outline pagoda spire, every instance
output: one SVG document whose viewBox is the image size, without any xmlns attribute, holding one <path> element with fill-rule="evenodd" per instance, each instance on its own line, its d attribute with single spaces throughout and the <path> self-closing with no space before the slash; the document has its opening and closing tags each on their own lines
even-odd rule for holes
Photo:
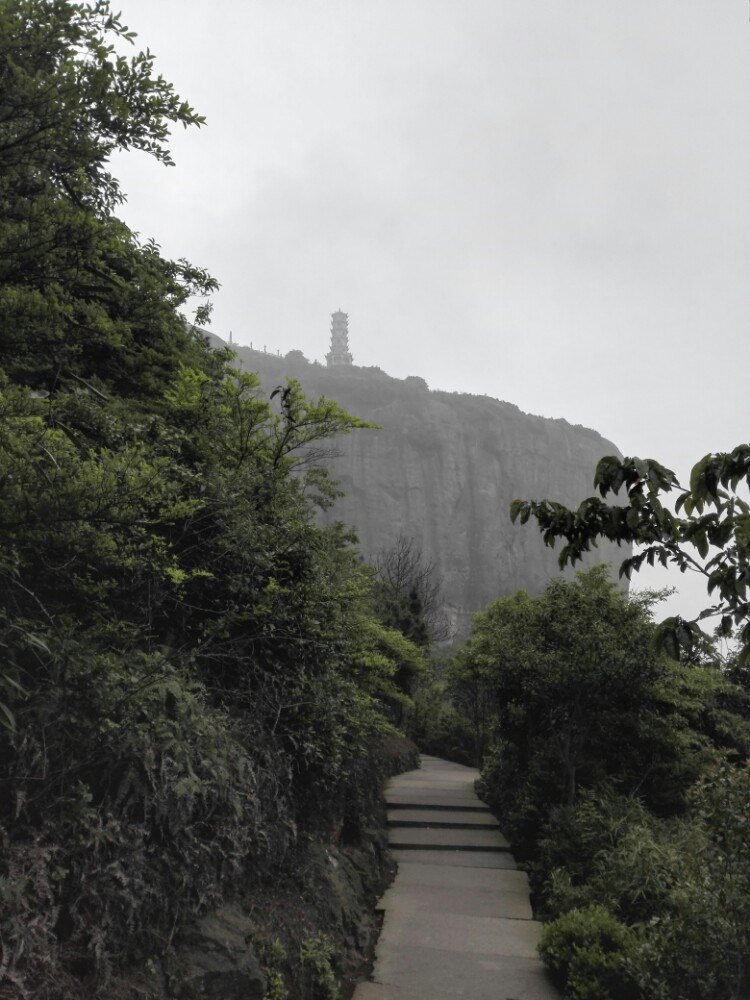
<svg viewBox="0 0 750 1000">
<path fill-rule="evenodd" d="M 326 357 L 328 367 L 352 366 L 353 360 L 349 348 L 348 315 L 339 309 L 331 315 L 331 338 L 330 349 Z"/>
</svg>

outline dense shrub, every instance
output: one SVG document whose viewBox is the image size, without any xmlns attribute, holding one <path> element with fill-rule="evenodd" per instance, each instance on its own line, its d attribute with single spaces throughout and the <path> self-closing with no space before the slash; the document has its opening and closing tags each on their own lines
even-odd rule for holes
<svg viewBox="0 0 750 1000">
<path fill-rule="evenodd" d="M 404 729 L 423 752 L 475 767 L 478 762 L 474 733 L 468 718 L 453 706 L 446 683 L 439 674 L 439 666 L 433 663 L 431 669 L 417 681 L 413 688 L 411 702 L 403 720 Z"/>
<path fill-rule="evenodd" d="M 635 985 L 627 972 L 628 960 L 634 949 L 636 936 L 632 930 L 618 920 L 602 906 L 593 905 L 580 909 L 573 909 L 545 926 L 540 944 L 540 952 L 555 976 L 565 985 L 566 995 L 571 1000 L 634 1000 L 636 993 Z"/>
<path fill-rule="evenodd" d="M 326 485 L 321 475 L 295 475 L 294 451 L 321 433 L 344 428 L 350 420 L 331 403 L 310 404 L 292 384 L 280 414 L 274 414 L 254 383 L 205 352 L 207 374 L 178 369 L 156 417 L 142 401 L 112 411 L 93 431 L 84 408 L 62 388 L 41 399 L 7 382 L 0 398 L 0 475 L 9 486 L 0 502 L 3 674 L 7 726 L 0 731 L 0 755 L 6 764 L 0 819 L 4 840 L 4 939 L 11 975 L 32 984 L 64 944 L 68 967 L 107 974 L 147 940 L 211 905 L 247 875 L 279 863 L 300 830 L 336 832 L 355 810 L 361 768 L 372 781 L 371 749 L 386 726 L 389 697 L 404 697 L 392 683 L 403 662 L 421 663 L 414 645 L 370 619 L 368 583 L 344 534 L 314 525 L 315 498 Z M 133 443 L 133 421 L 156 427 L 150 438 Z M 205 438 L 184 416 L 193 410 L 211 430 Z M 235 433 L 244 443 L 232 458 Z"/>
<path fill-rule="evenodd" d="M 330 940 L 323 933 L 303 940 L 301 948 L 301 961 L 304 972 L 309 984 L 307 994 L 313 1000 L 340 1000 L 340 994 L 334 969 L 336 957 L 335 948 Z"/>
<path fill-rule="evenodd" d="M 539 842 L 535 870 L 547 878 L 544 893 L 546 907 L 552 915 L 589 904 L 601 904 L 630 924 L 649 920 L 663 905 L 673 886 L 678 869 L 681 849 L 690 844 L 690 835 L 682 836 L 683 829 L 677 821 L 661 821 L 654 817 L 638 798 L 584 792 L 576 806 L 556 809 L 549 818 Z"/>
<path fill-rule="evenodd" d="M 747 768 L 720 762 L 711 766 L 691 794 L 687 813 L 670 821 L 653 816 L 637 799 L 585 796 L 574 810 L 560 810 L 552 816 L 540 847 L 539 862 L 548 873 L 545 897 L 547 912 L 561 914 L 548 929 L 571 927 L 565 917 L 598 908 L 631 929 L 626 958 L 609 969 L 608 989 L 635 990 L 646 1000 L 730 1000 L 744 995 L 750 950 L 750 920 L 748 907 L 750 851 L 747 845 L 747 817 L 750 813 Z M 574 950 L 571 936 L 553 936 L 555 954 L 544 945 L 545 958 L 564 976 Z"/>
<path fill-rule="evenodd" d="M 552 921 L 543 936 L 542 953 L 572 998 L 634 998 L 644 1000 L 736 1000 L 747 989 L 750 952 L 749 879 L 750 786 L 745 761 L 748 749 L 748 708 L 741 670 L 726 667 L 707 641 L 690 662 L 676 663 L 657 651 L 648 598 L 629 599 L 609 585 L 602 570 L 594 570 L 569 583 L 555 582 L 537 600 L 521 594 L 497 602 L 476 618 L 473 633 L 452 667 L 452 683 L 490 708 L 483 729 L 489 736 L 482 767 L 483 794 L 493 805 L 529 871 L 537 912 Z"/>
<path fill-rule="evenodd" d="M 626 793 L 635 790 L 653 810 L 664 815 L 683 808 L 685 792 L 700 772 L 709 740 L 695 723 L 699 705 L 692 671 L 655 652 L 651 642 L 653 630 L 647 599 L 628 599 L 609 582 L 605 568 L 599 566 L 569 583 L 554 580 L 541 598 L 533 599 L 522 593 L 497 601 L 475 619 L 474 629 L 453 670 L 453 684 L 482 691 L 494 731 L 482 768 L 485 789 L 516 839 L 534 843 L 551 808 L 575 803 L 580 791 L 609 785 Z"/>
</svg>

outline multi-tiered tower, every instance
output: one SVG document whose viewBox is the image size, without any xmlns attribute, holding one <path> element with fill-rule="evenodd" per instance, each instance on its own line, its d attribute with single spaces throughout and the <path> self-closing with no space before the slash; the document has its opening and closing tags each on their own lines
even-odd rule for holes
<svg viewBox="0 0 750 1000">
<path fill-rule="evenodd" d="M 331 331 L 331 342 L 330 349 L 326 357 L 328 367 L 352 366 L 353 360 L 349 350 L 348 315 L 339 309 L 332 314 Z"/>
</svg>

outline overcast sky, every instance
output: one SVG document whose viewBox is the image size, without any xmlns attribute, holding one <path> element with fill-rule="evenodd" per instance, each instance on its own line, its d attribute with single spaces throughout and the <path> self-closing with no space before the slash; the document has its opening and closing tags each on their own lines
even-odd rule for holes
<svg viewBox="0 0 750 1000">
<path fill-rule="evenodd" d="M 524 410 L 594 427 L 626 453 L 656 457 L 683 475 L 707 451 L 726 449 L 750 437 L 750 5 L 744 0 L 128 0 L 113 5 L 157 57 L 158 68 L 207 119 L 205 128 L 174 134 L 175 167 L 167 170 L 138 153 L 119 157 L 114 168 L 130 198 L 122 214 L 144 237 L 154 236 L 166 253 L 206 267 L 220 280 L 212 329 L 241 343 L 322 359 L 328 348 L 330 313 L 339 307 L 348 312 L 354 363 L 379 366 L 394 376 L 422 375 L 433 388 L 483 393 L 516 403 Z"/>
</svg>

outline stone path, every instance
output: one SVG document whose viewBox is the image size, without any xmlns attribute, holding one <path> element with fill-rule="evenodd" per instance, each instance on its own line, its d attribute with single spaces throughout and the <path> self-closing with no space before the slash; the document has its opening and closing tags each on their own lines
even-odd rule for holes
<svg viewBox="0 0 750 1000">
<path fill-rule="evenodd" d="M 487 807 L 476 797 L 473 787 L 478 771 L 423 754 L 421 769 L 392 778 L 386 789 L 390 846 L 399 868 L 396 878 L 379 903 L 385 914 L 371 980 L 358 985 L 353 1000 L 555 1000 L 560 996 L 548 981 L 536 949 L 541 925 L 532 919 L 527 876 L 517 868 L 506 841 Z"/>
</svg>

